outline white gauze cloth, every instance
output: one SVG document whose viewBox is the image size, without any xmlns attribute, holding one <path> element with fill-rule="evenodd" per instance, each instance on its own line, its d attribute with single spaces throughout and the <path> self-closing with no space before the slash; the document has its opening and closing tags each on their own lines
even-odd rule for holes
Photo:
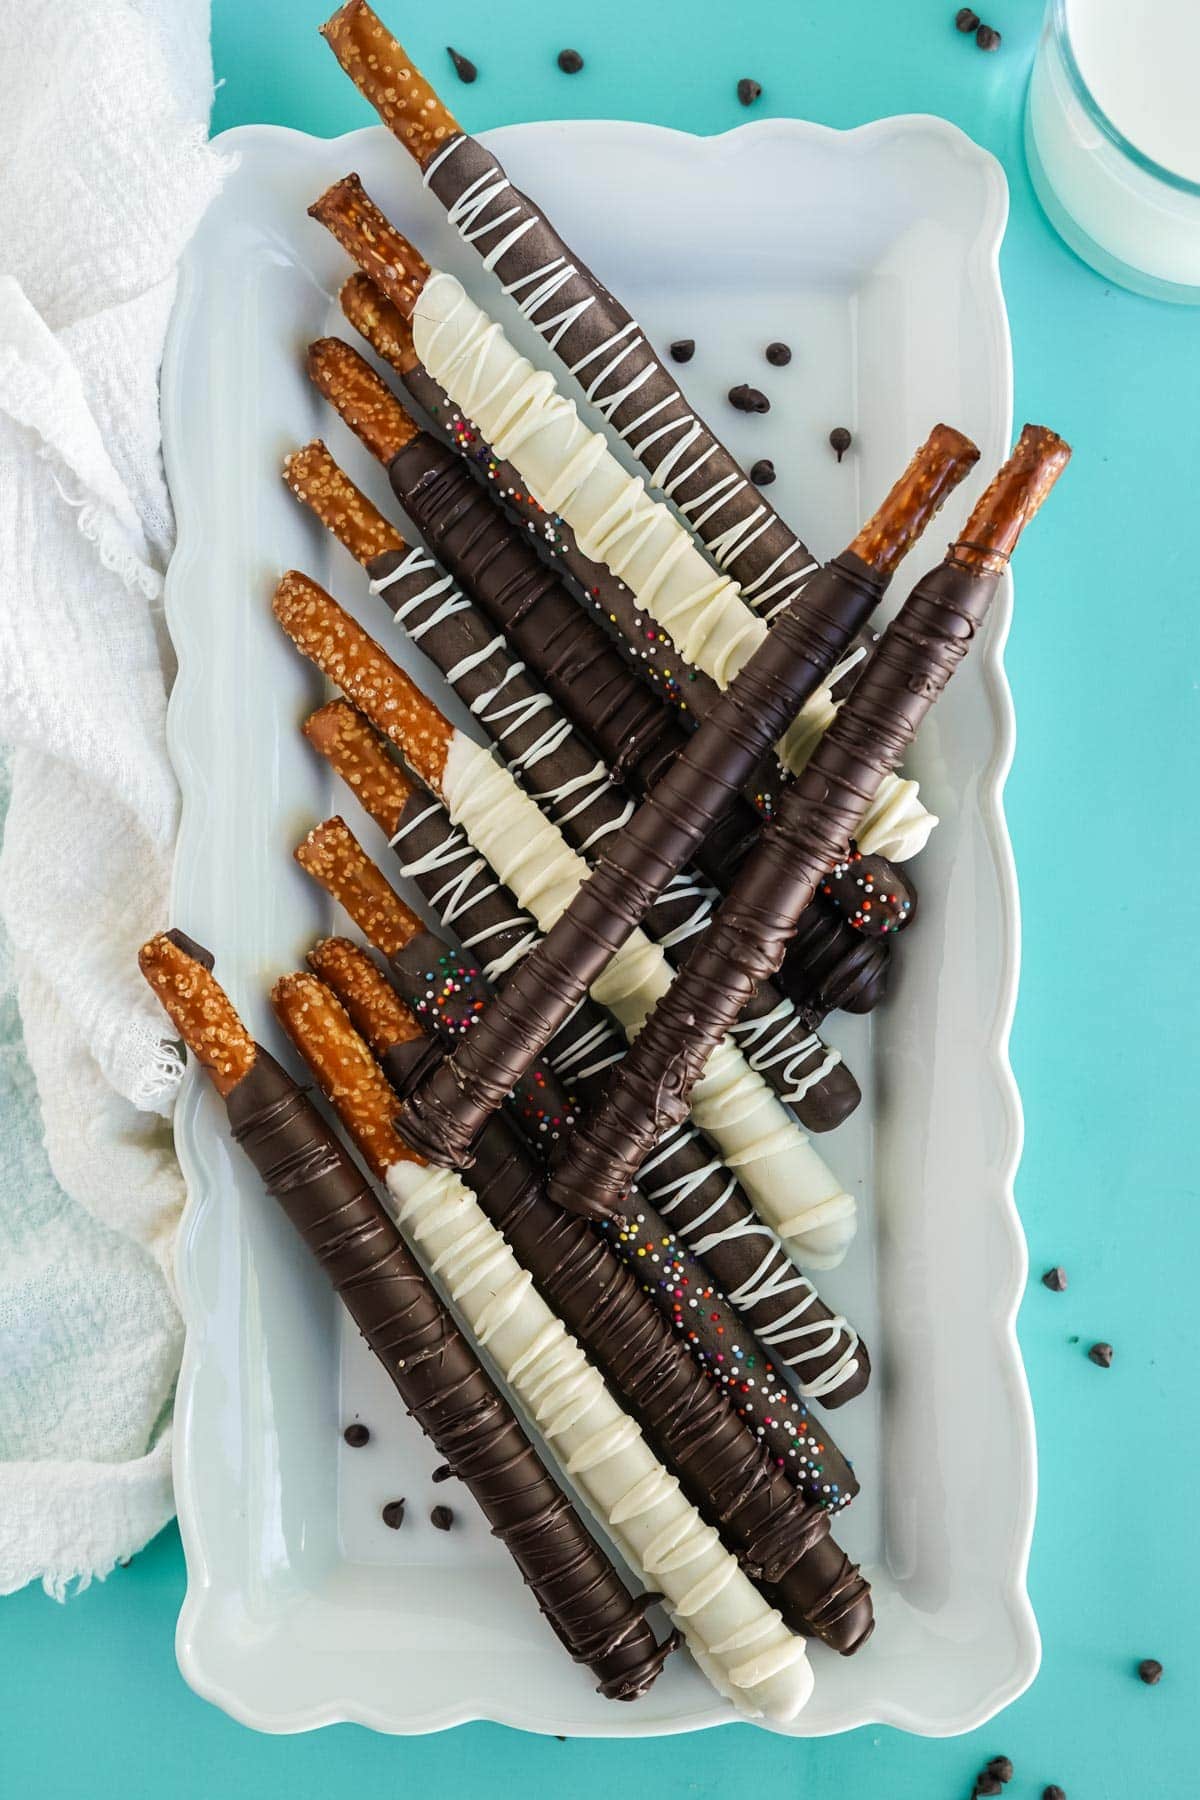
<svg viewBox="0 0 1200 1800">
<path fill-rule="evenodd" d="M 179 255 L 224 172 L 206 137 L 212 88 L 207 0 L 29 0 L 0 10 L 0 571 L 0 728 L 11 786 L 0 863 L 0 1424 L 0 1593 L 39 1577 L 58 1596 L 138 1550 L 172 1515 L 169 1413 L 183 1336 L 171 1286 L 171 1256 L 183 1190 L 164 1118 L 181 1071 L 162 1019 L 136 969 L 138 943 L 164 924 L 178 801 L 163 738 L 171 659 L 161 614 L 162 575 L 174 536 L 161 461 L 157 378 Z"/>
</svg>

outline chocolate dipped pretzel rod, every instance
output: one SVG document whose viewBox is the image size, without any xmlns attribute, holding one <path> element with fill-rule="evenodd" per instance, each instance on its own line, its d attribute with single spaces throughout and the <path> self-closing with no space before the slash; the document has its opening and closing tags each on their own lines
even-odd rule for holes
<svg viewBox="0 0 1200 1800">
<path fill-rule="evenodd" d="M 813 1423 L 771 1366 L 771 1356 L 797 1379 L 802 1391 L 834 1407 L 863 1389 L 870 1371 L 864 1348 L 849 1323 L 828 1308 L 772 1230 L 758 1220 L 740 1184 L 684 1122 L 662 1139 L 646 1169 L 637 1199 L 613 1229 L 618 1243 L 689 1343 L 797 1485 L 832 1510 L 849 1503 L 859 1486 L 838 1448 Z M 321 708 L 303 727 L 311 745 L 327 759 L 396 850 L 402 875 L 413 882 L 442 923 L 468 948 L 460 956 L 423 934 L 397 949 L 398 931 L 387 948 L 393 973 L 415 1015 L 450 1042 L 467 1033 L 486 1000 L 492 981 L 537 942 L 537 927 L 437 803 L 414 791 L 373 727 L 342 700 Z M 511 1099 L 518 1116 L 552 1161 L 582 1108 L 599 1105 L 624 1045 L 599 1008 L 588 999 L 547 1046 L 548 1076 L 536 1065 Z M 374 866 L 346 855 L 338 858 L 337 896 L 373 942 L 373 917 L 390 909 Z M 746 1335 L 706 1278 L 730 1293 L 752 1337 Z M 677 1231 L 702 1263 L 689 1264 L 662 1232 Z M 550 1101 L 552 1079 L 568 1099 Z"/>
<path fill-rule="evenodd" d="M 354 1142 L 384 1181 L 402 1229 L 537 1424 L 566 1473 L 586 1495 L 634 1570 L 659 1588 L 668 1611 L 708 1678 L 744 1712 L 783 1721 L 796 1717 L 812 1689 L 804 1639 L 790 1632 L 680 1488 L 563 1324 L 552 1312 L 468 1187 L 453 1173 L 416 1162 L 393 1126 L 395 1093 L 333 994 L 311 975 L 296 974 L 277 982 L 272 996 L 277 1013 Z"/>
<path fill-rule="evenodd" d="M 534 682 L 504 640 L 422 550 L 409 550 L 318 441 L 289 457 L 284 467 L 287 483 L 363 564 L 413 640 L 441 670 L 543 810 L 575 849 L 594 860 L 634 813 L 605 766 Z M 830 1051 L 786 996 L 769 984 L 751 998 L 736 1035 L 746 1046 L 751 1061 L 811 1131 L 825 1131 L 844 1121 L 861 1097 L 857 1083 L 836 1052 Z M 677 871 L 646 911 L 648 933 L 673 951 L 703 929 L 711 912 L 710 891 L 692 872 Z M 352 351 L 349 377 L 368 403 L 353 408 L 355 421 L 371 415 L 370 439 L 386 447 L 403 428 L 404 415 L 381 427 L 390 397 Z M 841 937 L 845 964 L 856 969 L 886 961 L 887 949 L 823 915 L 819 932 L 822 941 Z M 531 611 L 516 632 L 522 649 L 546 622 Z M 488 554 L 482 573 L 507 584 L 504 557 Z M 572 651 L 573 665 L 586 676 L 597 664 Z M 602 669 L 598 705 L 611 709 Z M 569 621 L 588 623 L 568 599 Z M 486 511 L 504 525 L 481 498 Z"/>
<path fill-rule="evenodd" d="M 885 768 L 894 767 L 976 636 L 1019 537 L 1066 465 L 1070 450 L 1052 431 L 1027 424 L 1010 459 L 992 481 L 942 565 L 920 580 L 883 636 L 870 663 L 710 926 L 615 1074 L 605 1105 L 576 1132 L 553 1176 L 551 1194 L 566 1207 L 595 1218 L 619 1215 L 619 1199 L 666 1125 L 681 1114 L 711 1043 L 719 1041 L 737 1011 L 739 988 L 777 966 L 792 926 L 841 847 L 847 843 Z"/>
<path fill-rule="evenodd" d="M 452 1047 L 468 1030 L 491 995 L 486 977 L 469 955 L 460 955 L 425 929 L 372 862 L 341 818 L 316 826 L 294 852 L 300 865 L 341 904 L 375 949 L 387 957 L 393 983 L 411 1010 L 437 1040 Z M 647 1247 L 671 1269 L 667 1280 L 645 1282 L 652 1298 L 679 1329 L 688 1324 L 708 1367 L 729 1382 L 739 1366 L 767 1364 L 766 1354 L 747 1335 L 712 1284 L 724 1282 L 723 1264 L 744 1282 L 745 1258 L 716 1256 L 711 1270 L 699 1267 L 640 1191 L 630 1196 L 614 1238 L 615 1249 L 644 1274 Z M 776 1334 L 790 1349 L 789 1362 L 805 1394 L 836 1406 L 864 1389 L 871 1369 L 865 1347 L 846 1319 L 829 1311 L 809 1282 L 789 1266 L 777 1239 L 768 1254 L 778 1255 L 782 1309 L 775 1307 Z M 582 1108 L 597 1105 L 605 1092 L 605 1080 L 583 1076 L 568 1094 L 550 1061 L 538 1060 L 515 1090 L 507 1110 L 537 1152 L 550 1162 L 577 1122 Z M 406 1094 L 420 1072 L 420 1064 L 409 1066 L 398 1086 Z M 815 1486 L 822 1505 L 835 1500 L 827 1478 Z M 695 1157 L 673 1177 L 682 1183 L 696 1174 Z M 749 1233 L 763 1232 L 743 1200 Z M 685 1294 L 691 1295 L 690 1322 L 680 1303 Z M 707 1170 L 713 1161 L 700 1150 L 700 1169 Z M 749 1290 L 755 1293 L 755 1264 L 751 1260 Z"/>
<path fill-rule="evenodd" d="M 607 1698 L 634 1699 L 651 1686 L 676 1639 L 657 1647 L 642 1604 L 632 1600 L 605 1553 L 594 1543 L 571 1504 L 546 1472 L 518 1422 L 450 1319 L 386 1212 L 315 1108 L 276 1061 L 252 1039 L 212 974 L 209 955 L 178 932 L 153 938 L 140 953 L 141 970 L 225 1104 L 232 1132 L 326 1274 L 420 1427 L 463 1480 L 514 1560 L 546 1618 L 572 1657 L 590 1666 Z M 383 1143 L 398 1156 L 409 1156 L 387 1120 Z M 378 1147 L 369 1133 L 359 1143 L 373 1167 L 381 1164 Z"/>
<path fill-rule="evenodd" d="M 508 772 L 468 736 L 454 728 L 349 614 L 308 578 L 292 570 L 279 582 L 274 601 L 275 614 L 291 639 L 402 752 L 409 767 L 444 802 L 452 818 L 546 933 L 587 878 L 587 865 Z M 800 1262 L 844 1254 L 854 1230 L 855 1204 L 770 1087 L 729 1039 L 717 1047 L 693 1099 L 693 1120 L 737 1172 L 759 1215 L 774 1224 Z M 671 968 L 661 947 L 636 929 L 593 985 L 592 994 L 632 1037 L 671 982 Z M 808 1226 L 820 1223 L 815 1242 Z"/>
<path fill-rule="evenodd" d="M 708 1381 L 613 1247 L 586 1222 L 557 1211 L 545 1196 L 540 1166 L 507 1118 L 498 1118 L 484 1132 L 471 1184 L 479 1207 L 535 1281 L 545 1300 L 638 1422 L 656 1454 L 678 1474 L 695 1506 L 718 1529 L 750 1577 L 764 1585 L 788 1628 L 814 1635 L 845 1656 L 860 1648 L 874 1627 L 869 1588 L 830 1535 L 829 1514 L 799 1495 L 714 1384 Z M 366 1040 L 395 1090 L 403 1089 L 412 1056 L 412 1015 L 368 956 L 343 939 L 328 941 L 308 958 Z"/>
<path fill-rule="evenodd" d="M 664 628 L 648 617 L 626 584 L 606 566 L 584 555 L 570 526 L 558 515 L 548 514 L 527 489 L 516 467 L 501 458 L 417 359 L 410 323 L 364 272 L 357 271 L 345 281 L 338 295 L 345 317 L 398 376 L 408 396 L 428 420 L 432 434 L 453 449 L 473 475 L 533 543 L 553 568 L 573 585 L 577 597 L 595 615 L 616 629 L 616 640 L 637 673 L 683 714 L 701 716 L 721 691 L 705 672 L 686 663 Z"/>
<path fill-rule="evenodd" d="M 763 642 L 768 625 L 743 602 L 736 582 L 718 575 L 667 505 L 654 501 L 613 455 L 603 434 L 588 432 L 571 402 L 555 390 L 552 378 L 522 357 L 452 277 L 431 270 L 367 196 L 356 176 L 348 176 L 321 196 L 310 211 L 411 320 L 417 356 L 502 455 L 512 459 L 537 501 L 569 522 L 582 548 L 620 577 L 667 632 L 689 662 L 702 668 L 724 689 Z M 793 752 L 791 731 L 777 747 L 786 767 L 799 768 L 811 745 L 811 728 L 800 720 Z M 899 826 L 916 794 L 895 785 L 884 805 L 896 818 L 888 837 L 916 839 Z"/>
<path fill-rule="evenodd" d="M 546 514 L 522 487 L 515 469 L 497 460 L 415 360 L 408 323 L 364 274 L 352 276 L 342 289 L 343 309 L 374 349 L 397 368 L 419 404 L 445 413 L 455 446 L 490 494 L 525 523 L 530 541 L 554 550 L 552 566 L 561 570 L 564 558 L 593 606 L 620 628 L 643 673 L 659 677 L 665 697 L 703 718 L 721 693 L 708 677 L 682 663 L 660 627 L 650 628 L 629 591 L 605 566 L 582 558 L 569 527 Z M 625 755 L 620 719 L 604 699 L 614 688 L 608 634 L 582 638 L 561 613 L 561 597 L 544 583 L 515 581 L 504 616 L 488 609 L 575 724 L 643 792 L 646 776 L 639 757 Z M 886 991 L 890 947 L 878 935 L 850 938 L 834 915 L 847 895 L 837 883 L 829 891 L 833 911 L 815 905 L 806 915 L 779 975 L 778 986 L 815 1032 L 830 1010 L 869 1011 Z M 486 566 L 491 580 L 475 582 L 472 590 L 482 602 L 512 575 L 497 576 L 498 563 L 512 571 L 512 559 L 439 466 L 432 486 L 438 502 L 431 515 L 428 475 L 435 473 L 419 439 L 407 444 L 389 466 L 396 494 L 436 550 L 440 522 L 449 519 L 452 535 L 468 538 L 472 558 Z M 368 570 L 379 549 L 377 528 L 355 530 L 355 489 L 345 476 L 342 493 L 331 473 L 298 466 L 319 454 L 313 445 L 296 460 L 295 491 L 306 477 L 315 491 L 308 501 L 320 515 L 324 498 L 328 523 Z M 343 352 L 327 349 L 323 355 L 310 352 L 310 371 L 354 430 L 360 400 L 380 386 L 374 372 L 345 362 Z M 742 818 L 729 817 L 726 829 L 706 841 L 696 861 L 718 888 L 726 888 L 750 839 Z M 913 885 L 881 856 L 872 859 L 873 888 L 892 897 L 886 917 L 897 930 L 913 916 Z M 810 702 L 823 719 L 868 652 L 860 640 Z M 755 770 L 754 801 L 768 816 L 778 798 L 782 771 L 770 756 Z M 399 442 L 405 436 L 401 414 L 385 435 L 377 428 L 381 405 L 367 408 L 374 425 L 367 448 Z M 838 1121 L 827 1104 L 818 1118 L 812 1105 L 800 1112 L 803 1122 L 817 1131 Z M 651 746 L 654 765 L 682 741 L 660 733 Z M 364 495 L 356 503 L 383 524 Z M 863 923 L 856 906 L 850 908 L 855 925 Z M 398 613 L 403 597 L 389 594 Z"/>
<path fill-rule="evenodd" d="M 586 397 L 617 431 L 648 472 L 651 484 L 671 499 L 710 550 L 719 568 L 728 568 L 742 584 L 747 600 L 769 616 L 796 597 L 817 566 L 810 552 L 759 492 L 709 426 L 691 409 L 674 379 L 630 314 L 566 245 L 534 202 L 511 184 L 494 154 L 460 128 L 440 103 L 430 129 L 429 88 L 413 71 L 410 59 L 363 0 L 349 0 L 322 29 L 344 70 L 423 169 L 425 184 L 445 208 L 452 223 L 585 391 Z"/>
<path fill-rule="evenodd" d="M 979 454 L 970 442 L 946 426 L 937 426 L 880 508 L 843 554 L 818 570 L 806 587 L 802 606 L 786 608 L 719 702 L 626 820 L 614 819 L 593 852 L 593 874 L 539 946 L 506 981 L 494 1004 L 453 1058 L 409 1098 L 406 1128 L 427 1155 L 463 1167 L 476 1133 L 700 845 L 767 749 L 869 615 L 899 560 Z"/>
</svg>

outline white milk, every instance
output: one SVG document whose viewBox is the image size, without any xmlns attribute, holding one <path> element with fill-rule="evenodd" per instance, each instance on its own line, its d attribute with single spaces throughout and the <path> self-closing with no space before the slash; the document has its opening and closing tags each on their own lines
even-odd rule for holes
<svg viewBox="0 0 1200 1800">
<path fill-rule="evenodd" d="M 1052 0 L 1031 83 L 1026 124 L 1026 144 L 1035 187 L 1050 218 L 1072 247 L 1101 271 L 1141 291 L 1176 299 L 1200 301 L 1200 109 L 1196 99 L 1200 54 L 1200 0 Z"/>
</svg>

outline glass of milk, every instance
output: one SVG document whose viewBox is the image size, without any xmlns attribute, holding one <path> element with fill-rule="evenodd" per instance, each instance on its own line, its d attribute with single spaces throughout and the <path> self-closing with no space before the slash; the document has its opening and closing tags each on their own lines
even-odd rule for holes
<svg viewBox="0 0 1200 1800">
<path fill-rule="evenodd" d="M 1184 303 L 1200 303 L 1200 0 L 1051 0 L 1029 88 L 1025 127 L 1027 157 L 1034 188 L 1051 222 L 1072 249 L 1107 278 L 1142 294 Z"/>
</svg>

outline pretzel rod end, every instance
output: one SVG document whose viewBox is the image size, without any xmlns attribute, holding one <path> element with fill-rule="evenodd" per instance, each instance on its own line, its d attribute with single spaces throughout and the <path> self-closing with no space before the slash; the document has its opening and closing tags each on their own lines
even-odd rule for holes
<svg viewBox="0 0 1200 1800">
<path fill-rule="evenodd" d="M 955 428 L 938 423 L 879 508 L 854 539 L 848 549 L 881 576 L 890 576 L 906 553 L 919 538 L 947 498 L 971 470 L 981 454 L 973 442 Z"/>
<path fill-rule="evenodd" d="M 370 817 L 390 839 L 399 830 L 404 808 L 413 791 L 411 784 L 388 751 L 385 738 L 346 701 L 332 701 L 309 717 L 302 728 L 307 739 L 351 790 Z"/>
<path fill-rule="evenodd" d="M 387 551 L 403 551 L 405 544 L 401 535 L 345 473 L 319 438 L 290 454 L 284 461 L 283 478 L 291 491 L 339 541 L 359 563 L 365 566 Z"/>
<path fill-rule="evenodd" d="M 339 299 L 345 318 L 383 359 L 403 375 L 417 366 L 418 360 L 410 322 L 364 272 L 358 270 L 346 280 L 339 293 Z"/>
<path fill-rule="evenodd" d="M 387 386 L 356 349 L 342 340 L 330 337 L 314 341 L 307 351 L 306 364 L 310 378 L 342 419 L 376 459 L 386 466 L 417 435 L 418 427 Z"/>
<path fill-rule="evenodd" d="M 340 1003 L 328 989 L 311 974 L 297 973 L 284 976 L 272 988 L 271 1001 L 282 1026 L 299 1051 L 374 1175 L 381 1176 L 397 1162 L 417 1160 L 400 1137 L 393 1122 L 396 1103 L 392 1089 Z"/>
<path fill-rule="evenodd" d="M 1026 423 L 1012 453 L 987 488 L 973 510 L 960 540 L 950 548 L 953 560 L 997 572 L 1006 566 L 1022 533 L 1042 505 L 1070 459 L 1071 447 L 1050 428 Z"/>
<path fill-rule="evenodd" d="M 307 959 L 312 970 L 335 995 L 378 1059 L 396 1046 L 423 1039 L 423 1033 L 420 1026 L 394 989 L 365 951 L 343 936 L 321 940 L 309 953 Z"/>
<path fill-rule="evenodd" d="M 410 316 L 430 271 L 429 265 L 410 242 L 402 236 L 368 196 L 358 175 L 351 173 L 332 185 L 308 208 L 309 215 L 326 227 L 357 264 L 368 274 L 406 316 Z"/>
<path fill-rule="evenodd" d="M 408 765 L 439 794 L 454 730 L 447 719 L 344 608 L 310 578 L 292 569 L 281 578 L 272 601 L 276 618 L 298 649 L 338 686 L 403 753 Z"/>
<path fill-rule="evenodd" d="M 456 120 L 365 0 L 349 0 L 319 29 L 345 71 L 391 131 L 420 164 L 424 164 L 441 143 L 461 132 Z"/>
<path fill-rule="evenodd" d="M 423 929 L 420 919 L 403 902 L 342 819 L 336 816 L 315 827 L 293 852 L 299 865 L 342 906 L 373 947 L 388 956 L 397 954 Z"/>
<path fill-rule="evenodd" d="M 225 1097 L 248 1075 L 257 1057 L 257 1046 L 212 972 L 213 959 L 209 953 L 180 931 L 161 932 L 141 947 L 138 966 L 191 1053 L 205 1069 L 221 1097 Z"/>
</svg>

